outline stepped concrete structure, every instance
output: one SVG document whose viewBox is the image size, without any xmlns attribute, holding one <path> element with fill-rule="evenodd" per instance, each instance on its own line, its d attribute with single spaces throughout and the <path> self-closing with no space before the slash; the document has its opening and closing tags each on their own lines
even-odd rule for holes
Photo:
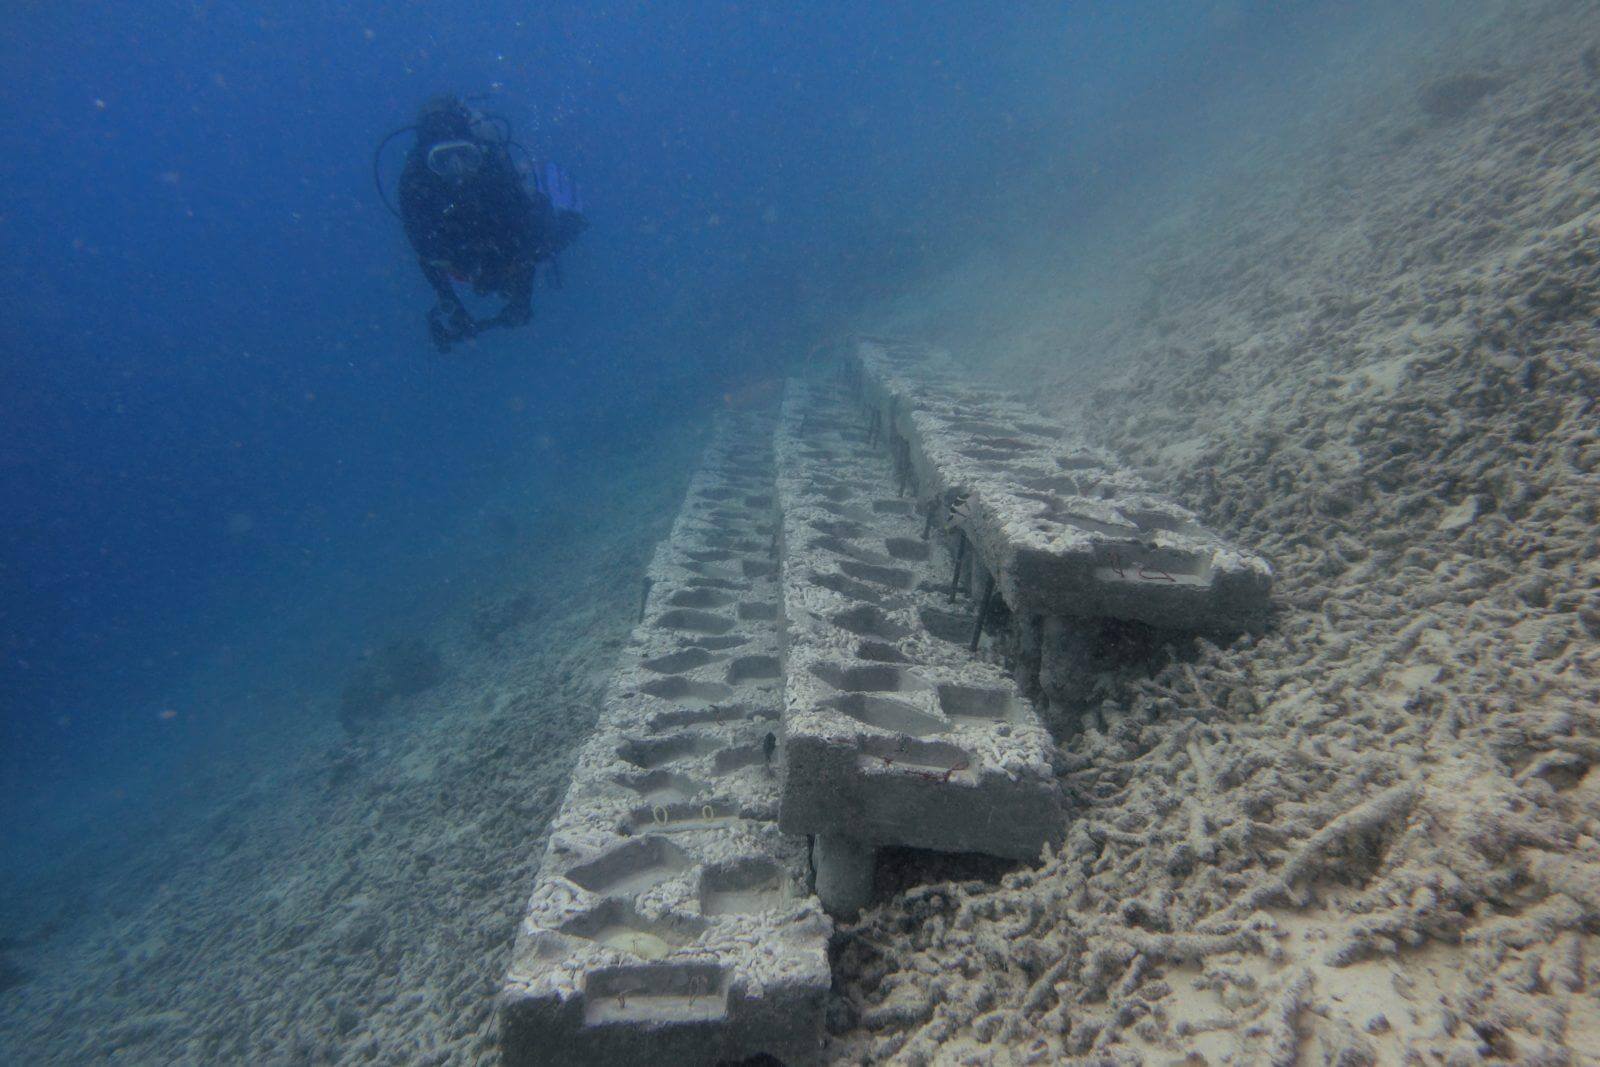
<svg viewBox="0 0 1600 1067">
<path fill-rule="evenodd" d="M 826 948 L 832 925 L 811 892 L 807 841 L 781 834 L 778 826 L 781 692 L 771 415 L 727 417 L 720 426 L 673 531 L 651 564 L 641 620 L 605 696 L 598 728 L 581 753 L 519 933 L 501 1001 L 502 1047 L 508 1064 L 705 1064 L 768 1055 L 790 1064 L 807 1062 L 817 1054 L 830 978 Z"/>
<path fill-rule="evenodd" d="M 1018 396 L 970 384 L 941 353 L 916 344 L 859 340 L 850 361 L 874 431 L 895 452 L 917 497 L 948 508 L 947 522 L 962 535 L 1012 610 L 1027 615 L 1123 618 L 1165 627 L 1195 630 L 1238 630 L 1259 626 L 1268 612 L 1272 573 L 1264 558 L 1235 546 L 1203 527 L 1191 512 L 1152 492 L 1142 478 L 1069 429 L 1044 417 Z"/>
<path fill-rule="evenodd" d="M 1267 613 L 1272 571 L 1260 557 L 1225 542 L 1112 458 L 1013 395 L 976 385 L 938 352 L 915 344 L 860 340 L 833 381 L 790 381 L 779 412 L 724 415 L 673 529 L 648 568 L 638 624 L 606 691 L 597 729 L 582 750 L 519 933 L 501 999 L 502 1049 L 508 1064 L 709 1064 L 765 1057 L 800 1065 L 818 1058 L 829 986 L 830 917 L 852 917 L 870 900 L 878 850 L 890 846 L 1031 860 L 1064 837 L 1068 816 L 1056 770 L 1057 749 L 1030 694 L 1056 708 L 1074 701 L 1098 619 L 1202 631 L 1258 627 Z"/>
<path fill-rule="evenodd" d="M 892 465 L 871 444 L 842 388 L 791 382 L 780 417 L 776 447 L 782 531 L 786 759 L 780 823 L 786 831 L 816 836 L 817 891 L 830 912 L 850 916 L 869 897 L 876 848 L 894 845 L 1032 859 L 1065 829 L 1060 790 L 1050 761 L 1054 743 L 1008 673 L 973 656 L 969 648 L 977 620 L 952 608 L 938 560 L 913 502 L 897 489 Z"/>
<path fill-rule="evenodd" d="M 954 543 L 955 569 L 978 594 L 980 616 L 994 611 L 993 597 L 1002 601 L 1018 634 L 1024 675 L 1057 707 L 1081 698 L 1085 668 L 1098 620 L 1124 620 L 1167 629 L 1229 633 L 1262 628 L 1269 613 L 1272 572 L 1267 560 L 1205 529 L 1192 512 L 1153 492 L 1143 478 L 1015 394 L 983 387 L 939 351 L 921 344 L 862 338 L 846 358 L 847 373 L 864 409 L 868 435 L 892 454 L 900 484 L 917 500 L 928 527 Z"/>
</svg>

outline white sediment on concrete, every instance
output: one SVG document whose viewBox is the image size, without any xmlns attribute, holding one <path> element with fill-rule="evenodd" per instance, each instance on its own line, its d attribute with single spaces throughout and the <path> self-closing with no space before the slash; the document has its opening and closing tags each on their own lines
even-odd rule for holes
<svg viewBox="0 0 1600 1067">
<path fill-rule="evenodd" d="M 781 700 L 771 416 L 740 415 L 722 421 L 675 526 L 650 567 L 640 624 L 608 689 L 598 727 L 582 751 L 520 931 L 501 1001 L 504 1055 L 511 1064 L 703 1064 L 767 1054 L 792 1064 L 815 1057 L 830 979 L 826 947 L 831 925 L 809 890 L 807 843 L 778 830 Z"/>
<path fill-rule="evenodd" d="M 959 531 L 1009 607 L 1022 616 L 1115 618 L 1180 629 L 1235 630 L 1260 627 L 1268 611 L 1273 571 L 1261 556 L 1231 544 L 1203 527 L 1191 512 L 1150 490 L 1142 478 L 1104 450 L 1090 446 L 1070 428 L 1043 416 L 1018 395 L 976 386 L 938 351 L 917 343 L 859 339 L 847 362 L 870 412 L 869 431 L 895 453 L 900 477 L 924 506 L 941 510 L 941 522 Z"/>
<path fill-rule="evenodd" d="M 837 914 L 852 914 L 870 887 L 872 850 L 885 844 L 1033 859 L 1065 830 L 1059 789 L 1050 761 L 1051 739 L 1006 672 L 973 656 L 968 648 L 977 620 L 971 606 L 960 612 L 950 603 L 941 574 L 948 565 L 925 537 L 914 500 L 897 492 L 892 464 L 871 446 L 841 387 L 792 381 L 785 399 L 777 435 L 777 481 L 782 520 L 786 745 L 781 823 L 785 831 L 818 835 L 816 883 L 826 905 Z"/>
</svg>

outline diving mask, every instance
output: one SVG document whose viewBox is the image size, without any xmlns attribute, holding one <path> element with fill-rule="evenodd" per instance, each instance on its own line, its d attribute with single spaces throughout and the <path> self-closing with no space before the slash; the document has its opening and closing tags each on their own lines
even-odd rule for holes
<svg viewBox="0 0 1600 1067">
<path fill-rule="evenodd" d="M 427 154 L 427 167 L 436 175 L 452 181 L 461 181 L 476 173 L 483 163 L 484 151 L 480 145 L 467 140 L 452 140 L 434 145 Z"/>
</svg>

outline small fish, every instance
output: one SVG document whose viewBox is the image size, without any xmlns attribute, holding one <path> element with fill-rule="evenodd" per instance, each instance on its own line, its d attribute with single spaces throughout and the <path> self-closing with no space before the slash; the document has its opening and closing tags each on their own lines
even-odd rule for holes
<svg viewBox="0 0 1600 1067">
<path fill-rule="evenodd" d="M 765 760 L 769 767 L 777 745 L 777 739 L 775 733 L 769 731 L 762 740 L 762 749 Z"/>
</svg>

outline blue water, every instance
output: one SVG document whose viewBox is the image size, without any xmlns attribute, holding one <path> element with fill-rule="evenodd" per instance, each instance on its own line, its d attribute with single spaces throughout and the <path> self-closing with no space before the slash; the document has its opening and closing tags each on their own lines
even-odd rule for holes
<svg viewBox="0 0 1600 1067">
<path fill-rule="evenodd" d="M 781 376 L 861 307 L 972 251 L 1047 227 L 1063 231 L 1136 172 L 1182 163 L 1177 134 L 1245 73 L 1290 63 L 1305 25 L 1325 16 L 1309 4 L 515 3 L 20 3 L 0 15 L 0 286 L 0 820 L 15 877 L 40 872 L 71 837 L 133 817 L 204 757 L 295 732 L 294 714 L 321 716 L 352 652 L 494 552 L 487 514 L 515 502 L 528 525 L 596 464 L 629 453 L 651 426 L 703 420 L 732 389 Z M 373 191 L 371 149 L 433 93 L 486 92 L 535 155 L 561 160 L 583 185 L 592 227 L 564 258 L 565 288 L 536 290 L 534 323 L 438 356 L 422 325 L 431 298 L 399 229 Z M 402 147 L 385 159 L 392 184 Z"/>
</svg>

